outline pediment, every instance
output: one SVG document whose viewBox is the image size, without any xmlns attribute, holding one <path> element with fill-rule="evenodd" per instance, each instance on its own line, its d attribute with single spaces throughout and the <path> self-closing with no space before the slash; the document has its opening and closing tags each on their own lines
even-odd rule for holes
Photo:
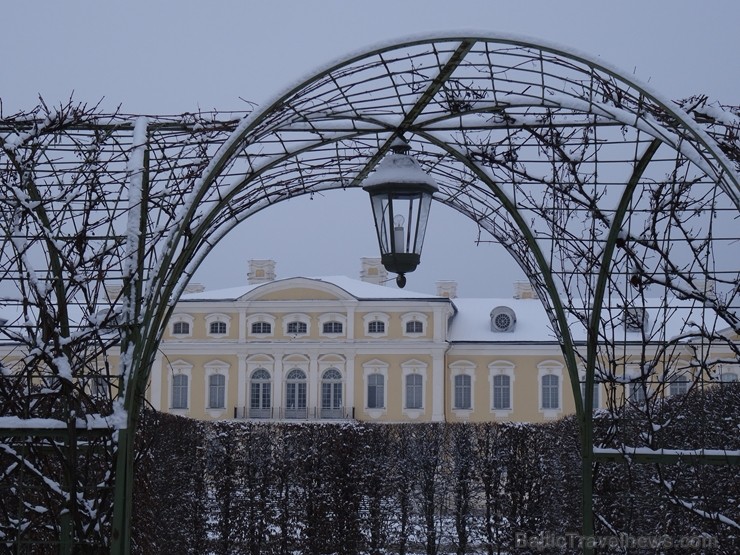
<svg viewBox="0 0 740 555">
<path fill-rule="evenodd" d="M 240 298 L 240 300 L 257 301 L 310 301 L 314 300 L 327 301 L 355 300 L 353 296 L 343 289 L 331 283 L 316 279 L 304 278 L 290 278 L 282 280 L 278 280 L 267 283 L 252 290 Z"/>
</svg>

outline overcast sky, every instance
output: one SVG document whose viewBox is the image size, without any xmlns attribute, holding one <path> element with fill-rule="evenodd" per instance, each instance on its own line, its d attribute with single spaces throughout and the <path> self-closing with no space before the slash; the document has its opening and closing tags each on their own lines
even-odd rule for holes
<svg viewBox="0 0 740 555">
<path fill-rule="evenodd" d="M 261 104 L 330 61 L 378 43 L 429 32 L 471 30 L 487 33 L 513 33 L 579 50 L 618 67 L 672 100 L 703 92 L 726 104 L 740 104 L 740 1 L 624 0 L 618 2 L 550 0 L 536 1 L 395 0 L 351 1 L 252 1 L 130 0 L 126 2 L 12 0 L 3 2 L 0 12 L 4 25 L 0 38 L 0 95 L 4 115 L 34 107 L 40 94 L 49 103 L 58 103 L 71 97 L 112 110 L 119 106 L 125 113 L 174 114 L 200 109 L 244 109 L 244 99 Z M 289 201 L 249 219 L 209 256 L 196 279 L 212 289 L 245 283 L 248 258 L 275 258 L 279 277 L 329 275 L 359 276 L 360 256 L 378 256 L 367 197 L 362 191 L 333 191 L 322 197 Z M 408 289 L 433 293 L 436 279 L 457 279 L 461 296 L 511 296 L 511 282 L 522 277 L 503 251 L 490 244 L 476 246 L 477 230 L 471 222 L 438 203 L 433 207 L 421 267 L 408 277 Z"/>
</svg>

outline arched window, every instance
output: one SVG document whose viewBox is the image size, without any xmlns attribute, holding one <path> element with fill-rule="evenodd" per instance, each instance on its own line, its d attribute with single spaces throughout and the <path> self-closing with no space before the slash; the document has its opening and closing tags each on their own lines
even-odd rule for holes
<svg viewBox="0 0 740 555">
<path fill-rule="evenodd" d="M 269 418 L 271 415 L 271 380 L 269 372 L 263 368 L 259 368 L 253 372 L 250 384 L 250 401 L 249 414 L 250 418 Z"/>
<path fill-rule="evenodd" d="M 209 398 L 208 408 L 215 409 L 220 409 L 225 408 L 225 385 L 226 379 L 223 374 L 213 374 L 209 376 Z"/>
<path fill-rule="evenodd" d="M 511 408 L 511 379 L 509 375 L 501 374 L 493 376 L 493 410 L 507 410 Z"/>
<path fill-rule="evenodd" d="M 372 321 L 368 323 L 368 334 L 378 334 L 385 333 L 385 324 L 383 321 L 379 321 L 375 320 L 377 321 Z"/>
<path fill-rule="evenodd" d="M 190 332 L 190 326 L 188 322 L 180 321 L 173 324 L 172 333 L 174 335 L 188 335 Z"/>
<path fill-rule="evenodd" d="M 268 334 L 272 333 L 272 327 L 269 322 L 265 322 L 259 321 L 261 322 L 256 322 L 252 323 L 251 328 L 251 334 Z"/>
<path fill-rule="evenodd" d="M 329 368 L 322 374 L 321 395 L 321 418 L 340 418 L 343 416 L 342 411 L 343 406 L 342 395 L 342 377 L 339 371 L 334 368 Z"/>
<path fill-rule="evenodd" d="M 188 376 L 184 374 L 175 374 L 172 379 L 172 409 L 188 409 Z"/>
<path fill-rule="evenodd" d="M 454 377 L 454 409 L 472 409 L 472 383 L 471 376 L 466 374 L 459 374 Z"/>
<path fill-rule="evenodd" d="M 368 387 L 367 394 L 367 409 L 380 409 L 385 407 L 384 384 L 384 378 L 383 374 L 376 373 L 368 375 L 367 380 Z"/>
<path fill-rule="evenodd" d="M 209 334 L 220 334 L 222 335 L 227 333 L 227 329 L 226 323 L 221 321 L 215 321 L 210 323 L 209 328 Z"/>
<path fill-rule="evenodd" d="M 406 374 L 405 396 L 406 409 L 423 409 L 423 376 L 420 374 Z"/>
<path fill-rule="evenodd" d="M 286 393 L 285 418 L 301 418 L 305 419 L 307 416 L 307 389 L 306 374 L 298 368 L 294 368 L 287 373 L 286 380 Z"/>
<path fill-rule="evenodd" d="M 417 334 L 423 333 L 423 322 L 415 320 L 410 321 L 406 322 L 406 333 L 410 333 Z"/>
<path fill-rule="evenodd" d="M 559 376 L 552 374 L 546 374 L 542 376 L 541 383 L 542 393 L 541 397 L 542 405 L 541 409 L 550 410 L 555 410 L 559 409 Z"/>
<path fill-rule="evenodd" d="M 327 334 L 341 334 L 343 331 L 343 326 L 341 322 L 335 321 L 331 321 L 329 322 L 325 322 L 322 327 L 322 333 Z"/>
<path fill-rule="evenodd" d="M 307 324 L 303 322 L 294 321 L 287 324 L 287 333 L 293 335 L 307 334 Z"/>
</svg>

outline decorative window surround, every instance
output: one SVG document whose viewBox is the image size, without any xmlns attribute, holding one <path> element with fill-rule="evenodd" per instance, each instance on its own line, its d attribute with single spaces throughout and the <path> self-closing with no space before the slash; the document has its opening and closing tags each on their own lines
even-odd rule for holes
<svg viewBox="0 0 740 555">
<path fill-rule="evenodd" d="M 377 419 L 383 416 L 387 411 L 388 375 L 389 364 L 376 359 L 367 362 L 363 364 L 363 386 L 365 411 L 372 419 Z M 383 376 L 383 400 L 382 407 L 370 408 L 368 406 L 369 377 L 375 374 Z"/>
<path fill-rule="evenodd" d="M 205 396 L 204 400 L 207 413 L 213 418 L 218 418 L 224 414 L 228 406 L 229 378 L 229 372 L 230 366 L 228 363 L 218 360 L 214 360 L 204 364 Z M 210 383 L 210 376 L 219 374 L 225 376 L 224 387 L 224 402 L 222 407 L 217 407 L 211 406 Z"/>
<path fill-rule="evenodd" d="M 506 418 L 510 417 L 514 409 L 514 395 L 515 369 L 515 365 L 508 361 L 495 361 L 489 364 L 489 383 L 491 394 L 491 411 L 496 418 Z M 508 402 L 508 408 L 498 408 L 495 406 L 496 376 L 506 376 L 509 378 L 508 383 L 508 389 L 509 393 Z"/>
<path fill-rule="evenodd" d="M 273 337 L 275 332 L 275 317 L 269 314 L 264 314 L 261 313 L 257 314 L 249 315 L 246 320 L 246 326 L 247 336 L 251 338 L 262 338 Z M 267 333 L 253 333 L 253 325 L 257 323 L 267 323 L 270 327 L 270 331 Z"/>
<path fill-rule="evenodd" d="M 172 316 L 170 320 L 170 335 L 175 339 L 183 339 L 193 337 L 194 318 L 190 314 L 184 313 L 179 313 Z M 186 333 L 175 333 L 176 328 L 181 330 L 182 326 L 176 326 L 176 324 L 187 324 L 187 329 Z"/>
<path fill-rule="evenodd" d="M 428 381 L 427 376 L 428 365 L 420 361 L 414 359 L 405 362 L 401 364 L 402 373 L 403 401 L 402 413 L 412 419 L 416 419 L 425 413 L 426 407 L 426 394 Z M 408 393 L 407 384 L 407 377 L 411 375 L 421 375 L 421 406 L 416 408 L 409 407 L 409 403 L 407 397 Z"/>
<path fill-rule="evenodd" d="M 548 360 L 538 364 L 538 405 L 540 413 L 547 419 L 553 419 L 558 417 L 563 411 L 563 402 L 562 398 L 563 390 L 563 371 L 564 365 L 558 361 L 552 360 Z M 544 376 L 555 376 L 557 379 L 557 407 L 543 407 L 543 380 Z"/>
<path fill-rule="evenodd" d="M 450 373 L 450 390 L 451 394 L 450 399 L 453 414 L 461 419 L 468 419 L 473 413 L 475 409 L 475 394 L 476 368 L 475 364 L 469 361 L 458 361 L 449 365 Z M 470 408 L 457 408 L 455 405 L 455 394 L 456 376 L 466 375 L 470 377 Z"/>
<path fill-rule="evenodd" d="M 363 326 L 366 335 L 375 338 L 386 337 L 388 333 L 390 318 L 388 314 L 379 312 L 374 312 L 363 315 Z M 373 324 L 378 328 L 382 327 L 381 331 L 370 331 Z"/>
<path fill-rule="evenodd" d="M 206 332 L 209 337 L 222 338 L 228 336 L 230 332 L 230 327 L 231 317 L 225 314 L 215 313 L 214 314 L 210 314 L 205 317 L 206 325 Z M 213 325 L 218 323 L 222 323 L 225 324 L 225 330 L 223 333 L 215 332 L 212 329 Z"/>
<path fill-rule="evenodd" d="M 286 314 L 282 319 L 283 325 L 283 335 L 290 337 L 298 337 L 309 336 L 311 333 L 311 325 L 310 318 L 308 315 L 300 313 Z M 305 324 L 304 332 L 302 328 L 295 332 L 288 331 L 293 323 L 301 324 Z"/>
<path fill-rule="evenodd" d="M 337 313 L 328 313 L 320 315 L 319 319 L 319 328 L 321 337 L 336 338 L 345 337 L 347 325 L 347 319 L 345 315 Z M 324 326 L 333 323 L 338 323 L 341 327 L 341 331 L 325 331 Z"/>
<path fill-rule="evenodd" d="M 193 365 L 180 359 L 171 363 L 168 374 L 168 405 L 170 408 L 170 412 L 174 414 L 185 415 L 188 413 L 191 405 L 192 381 L 192 373 Z M 174 396 L 175 376 L 185 376 L 187 381 L 186 384 L 187 389 L 186 396 L 186 406 L 174 407 Z"/>
<path fill-rule="evenodd" d="M 405 313 L 401 316 L 402 326 L 402 332 L 405 337 L 418 338 L 423 337 L 427 334 L 428 318 L 425 314 L 418 312 Z M 411 322 L 417 322 L 421 324 L 421 331 L 406 331 Z"/>
</svg>

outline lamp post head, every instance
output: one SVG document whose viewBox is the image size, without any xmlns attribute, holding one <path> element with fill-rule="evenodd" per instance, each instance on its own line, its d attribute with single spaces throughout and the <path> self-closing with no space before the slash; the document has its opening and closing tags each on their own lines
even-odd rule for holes
<svg viewBox="0 0 740 555">
<path fill-rule="evenodd" d="M 421 167 L 416 159 L 408 154 L 410 147 L 402 140 L 396 139 L 391 147 L 392 153 L 387 155 L 378 165 L 374 173 L 364 181 L 363 188 L 370 196 L 376 230 L 380 247 L 382 264 L 388 271 L 398 274 L 397 283 L 402 288 L 406 282 L 404 274 L 414 271 L 419 263 L 433 194 L 438 190 L 437 184 Z"/>
</svg>

